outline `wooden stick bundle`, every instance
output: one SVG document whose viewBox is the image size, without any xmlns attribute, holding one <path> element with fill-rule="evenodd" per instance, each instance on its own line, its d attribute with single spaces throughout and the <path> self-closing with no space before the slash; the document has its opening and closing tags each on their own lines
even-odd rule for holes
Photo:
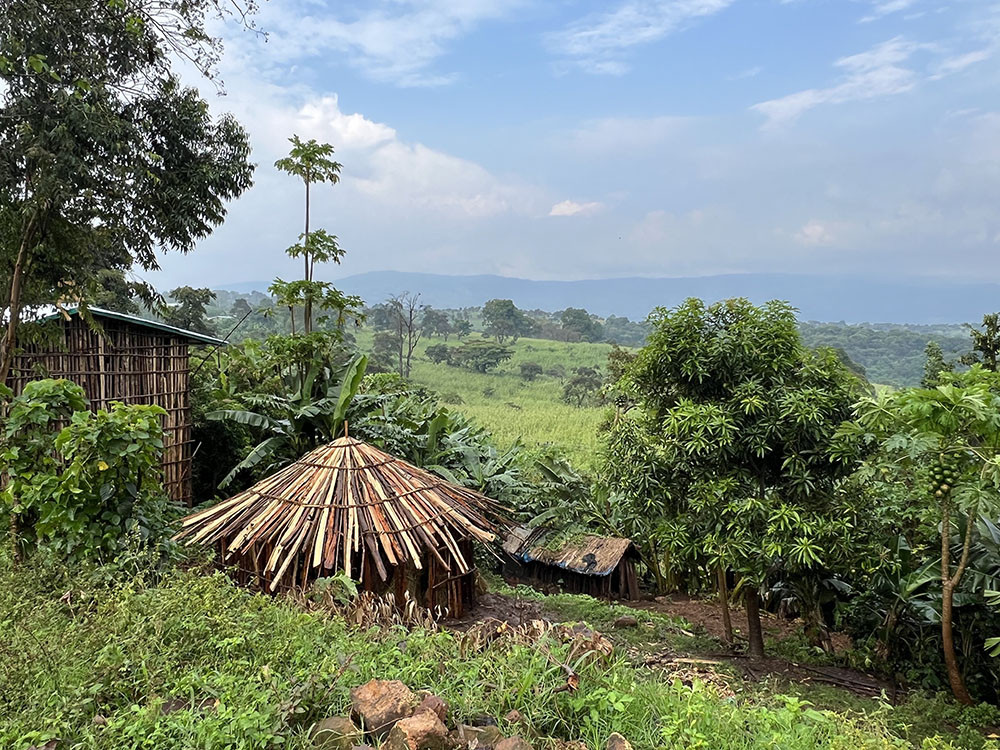
<svg viewBox="0 0 1000 750">
<path fill-rule="evenodd" d="M 441 567 L 449 579 L 470 573 L 473 563 L 461 550 L 467 540 L 493 541 L 504 524 L 502 506 L 480 493 L 451 483 L 361 441 L 346 436 L 316 450 L 232 498 L 184 518 L 177 538 L 191 544 L 219 545 L 226 561 L 242 557 L 241 567 L 257 571 L 274 592 L 291 570 L 292 586 L 304 586 L 311 580 L 338 570 L 363 579 L 366 557 L 385 582 L 391 569 L 408 564 L 421 571 L 429 559 Z"/>
</svg>

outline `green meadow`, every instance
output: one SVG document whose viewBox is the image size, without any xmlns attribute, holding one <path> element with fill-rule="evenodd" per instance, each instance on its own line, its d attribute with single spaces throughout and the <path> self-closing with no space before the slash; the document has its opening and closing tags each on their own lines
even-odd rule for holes
<svg viewBox="0 0 1000 750">
<path fill-rule="evenodd" d="M 437 393 L 442 401 L 472 418 L 489 430 L 501 445 L 506 446 L 518 440 L 529 446 L 554 446 L 565 452 L 577 467 L 593 468 L 598 448 L 598 426 L 606 409 L 600 406 L 576 408 L 561 401 L 564 384 L 576 367 L 596 367 L 604 372 L 611 345 L 603 343 L 574 343 L 537 339 L 520 339 L 511 346 L 515 355 L 495 371 L 485 374 L 428 360 L 425 354 L 427 346 L 442 343 L 441 338 L 423 338 L 419 341 L 413 357 L 411 380 Z M 545 373 L 530 383 L 520 377 L 520 365 L 525 362 L 537 362 L 546 372 L 561 368 L 566 374 L 562 377 Z M 361 350 L 371 350 L 372 332 L 364 328 L 357 337 Z M 457 346 L 459 342 L 453 336 L 446 345 Z M 470 339 L 481 335 L 475 332 Z"/>
</svg>

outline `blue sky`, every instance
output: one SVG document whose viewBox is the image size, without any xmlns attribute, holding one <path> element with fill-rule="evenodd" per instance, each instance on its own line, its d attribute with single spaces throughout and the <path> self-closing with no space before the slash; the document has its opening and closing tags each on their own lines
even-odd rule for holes
<svg viewBox="0 0 1000 750">
<path fill-rule="evenodd" d="M 255 187 L 231 206 L 228 221 L 188 257 L 166 256 L 154 284 L 216 285 L 294 276 L 298 267 L 281 253 L 301 231 L 301 186 L 272 169 L 292 133 L 331 142 L 344 166 L 341 184 L 315 190 L 314 223 L 338 235 L 348 254 L 342 266 L 323 269 L 327 278 L 384 269 L 562 279 L 774 271 L 883 275 L 899 273 L 1000 281 L 1000 6 L 988 0 L 545 0 L 390 0 L 368 3 L 315 0 L 269 0 L 257 20 L 267 40 L 224 22 L 216 26 L 227 47 L 221 68 L 227 95 L 216 99 L 213 87 L 197 81 L 216 111 L 233 111 L 250 132 L 258 167 Z"/>
</svg>

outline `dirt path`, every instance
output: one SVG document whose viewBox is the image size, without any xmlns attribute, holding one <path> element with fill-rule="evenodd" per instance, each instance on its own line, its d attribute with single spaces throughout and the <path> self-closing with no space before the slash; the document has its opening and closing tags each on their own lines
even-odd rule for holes
<svg viewBox="0 0 1000 750">
<path fill-rule="evenodd" d="M 722 641 L 724 633 L 720 606 L 714 601 L 698 599 L 680 595 L 659 597 L 650 601 L 622 602 L 636 609 L 655 612 L 683 618 L 693 625 L 701 627 L 707 634 Z M 780 640 L 796 637 L 801 629 L 801 621 L 779 618 L 766 612 L 761 612 L 762 628 L 765 636 Z M 742 608 L 733 606 L 731 610 L 731 617 L 737 640 L 745 630 L 746 616 Z M 835 652 L 839 653 L 850 649 L 852 645 L 850 638 L 844 633 L 831 633 Z"/>
<path fill-rule="evenodd" d="M 714 683 L 724 691 L 741 678 L 732 676 L 732 667 L 748 682 L 756 682 L 768 675 L 799 684 L 820 684 L 834 686 L 864 697 L 876 697 L 884 693 L 894 698 L 894 691 L 890 684 L 858 670 L 835 666 L 806 664 L 775 657 L 752 661 L 737 649 L 727 649 L 722 642 L 723 630 L 720 610 L 716 602 L 673 595 L 653 600 L 623 603 L 636 610 L 683 618 L 698 633 L 704 633 L 719 643 L 711 653 L 655 640 L 640 644 L 626 642 L 616 637 L 616 631 L 611 622 L 591 623 L 623 648 L 635 662 L 653 669 L 663 670 L 684 681 L 696 679 Z M 493 593 L 480 596 L 476 606 L 461 618 L 447 622 L 446 628 L 463 633 L 480 621 L 495 620 L 517 627 L 539 619 L 558 621 L 559 616 L 548 609 L 543 601 L 524 599 Z M 779 641 L 799 637 L 801 622 L 762 613 L 765 638 Z M 741 608 L 733 607 L 732 617 L 738 643 L 745 628 L 745 613 Z M 836 632 L 832 637 L 836 651 L 840 654 L 851 647 L 850 638 Z"/>
</svg>

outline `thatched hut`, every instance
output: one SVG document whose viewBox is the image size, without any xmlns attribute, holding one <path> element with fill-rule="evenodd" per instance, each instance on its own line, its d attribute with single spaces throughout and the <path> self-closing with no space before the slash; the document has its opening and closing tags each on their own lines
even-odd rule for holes
<svg viewBox="0 0 1000 750">
<path fill-rule="evenodd" d="M 554 538 L 554 532 L 543 527 L 535 528 L 519 526 L 508 533 L 502 546 L 507 558 L 504 568 L 504 576 L 535 585 L 555 585 L 566 591 L 610 599 L 635 600 L 640 596 L 635 564 L 639 556 L 637 550 L 629 539 L 586 534 L 560 542 Z"/>
<path fill-rule="evenodd" d="M 345 436 L 312 452 L 232 498 L 184 518 L 178 540 L 217 546 L 225 562 L 234 566 L 239 582 L 271 591 L 306 588 L 313 580 L 342 571 L 360 583 L 360 589 L 377 593 L 392 592 L 399 603 L 408 595 L 422 606 L 447 608 L 449 616 L 459 616 L 475 598 L 473 542 L 493 542 L 503 524 L 500 506 L 482 494 L 451 483 L 361 441 Z"/>
<path fill-rule="evenodd" d="M 114 400 L 129 404 L 154 404 L 167 411 L 162 421 L 164 446 L 162 459 L 164 487 L 171 498 L 187 505 L 192 505 L 192 458 L 194 452 L 189 384 L 190 377 L 189 346 L 195 344 L 218 346 L 226 343 L 220 339 L 131 315 L 89 306 L 86 311 L 89 321 L 76 306 L 41 315 L 32 325 L 48 325 L 51 330 L 39 330 L 40 335 L 26 341 L 13 363 L 6 383 L 18 395 L 28 382 L 41 378 L 66 378 L 83 388 L 93 410 L 106 409 Z"/>
</svg>

